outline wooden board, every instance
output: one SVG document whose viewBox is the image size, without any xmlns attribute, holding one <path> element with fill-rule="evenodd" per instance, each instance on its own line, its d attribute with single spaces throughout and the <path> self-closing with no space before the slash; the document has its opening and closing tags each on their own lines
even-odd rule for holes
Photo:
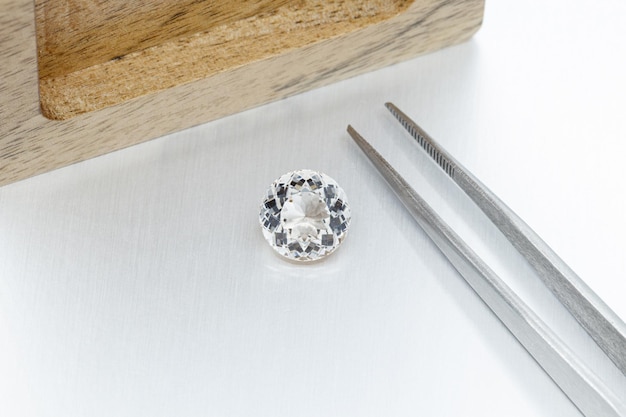
<svg viewBox="0 0 626 417">
<path fill-rule="evenodd" d="M 0 181 L 0 185 L 31 176 L 249 108 L 327 84 L 468 39 L 480 27 L 485 0 L 261 0 L 253 2 L 180 1 L 62 0 L 26 0 L 0 0 Z"/>
</svg>

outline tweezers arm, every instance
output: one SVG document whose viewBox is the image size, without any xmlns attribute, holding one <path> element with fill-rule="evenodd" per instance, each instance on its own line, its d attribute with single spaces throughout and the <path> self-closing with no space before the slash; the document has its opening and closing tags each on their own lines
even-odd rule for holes
<svg viewBox="0 0 626 417">
<path fill-rule="evenodd" d="M 459 186 L 480 208 L 530 264 L 547 287 L 566 308 L 624 375 L 626 375 L 626 325 L 544 241 L 514 212 L 410 118 L 390 102 L 385 105 L 417 142 L 431 157 Z"/>
<path fill-rule="evenodd" d="M 511 243 L 528 261 L 545 284 L 613 362 L 626 376 L 626 327 L 623 322 L 550 247 L 518 216 L 495 195 L 470 173 L 461 168 L 455 171 L 454 180 L 481 209 L 507 238 Z"/>
<path fill-rule="evenodd" d="M 550 329 L 540 319 L 471 249 L 404 180 L 377 151 L 372 148 L 353 128 L 349 127 L 348 131 L 355 141 L 373 163 L 408 210 L 412 216 L 471 287 L 584 415 L 590 417 L 626 416 L 626 408 L 614 395 L 585 365 L 581 363 Z"/>
</svg>

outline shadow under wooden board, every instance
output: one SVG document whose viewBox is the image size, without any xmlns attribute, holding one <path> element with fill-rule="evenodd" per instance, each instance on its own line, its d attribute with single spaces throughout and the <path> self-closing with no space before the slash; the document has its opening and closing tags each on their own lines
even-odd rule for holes
<svg viewBox="0 0 626 417">
<path fill-rule="evenodd" d="M 163 0 L 34 0 L 0 0 L 0 186 L 147 140 L 353 76 L 466 40 L 478 30 L 482 22 L 484 0 L 262 0 L 255 1 Z"/>
</svg>

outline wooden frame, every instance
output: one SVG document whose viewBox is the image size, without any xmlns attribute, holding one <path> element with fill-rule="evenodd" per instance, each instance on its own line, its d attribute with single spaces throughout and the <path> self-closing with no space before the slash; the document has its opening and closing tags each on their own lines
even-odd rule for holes
<svg viewBox="0 0 626 417">
<path fill-rule="evenodd" d="M 482 21 L 484 0 L 394 0 L 393 8 L 384 10 L 385 0 L 361 0 L 362 4 L 382 5 L 379 13 L 375 10 L 358 21 L 350 14 L 348 19 L 326 18 L 306 26 L 288 13 L 304 13 L 293 6 L 307 1 L 265 0 L 266 10 L 225 11 L 219 28 L 229 31 L 234 25 L 255 24 L 270 16 L 292 25 L 288 37 L 281 35 L 270 19 L 266 21 L 264 44 L 272 44 L 261 54 L 254 51 L 241 55 L 217 68 L 193 64 L 197 54 L 207 54 L 204 41 L 215 34 L 211 28 L 197 27 L 183 18 L 182 26 L 167 29 L 176 37 L 155 38 L 148 36 L 149 44 L 122 42 L 128 38 L 115 34 L 109 43 L 94 43 L 87 52 L 81 41 L 105 36 L 109 28 L 74 41 L 63 29 L 64 21 L 53 14 L 46 17 L 66 39 L 56 50 L 56 57 L 47 49 L 46 37 L 55 31 L 42 32 L 42 18 L 46 19 L 44 8 L 54 2 L 64 6 L 60 10 L 70 14 L 82 9 L 71 9 L 92 0 L 32 0 L 0 0 L 0 185 L 12 182 L 262 104 L 327 84 L 468 39 L 479 28 Z M 171 2 L 167 3 L 166 14 L 174 18 L 203 12 L 199 9 L 175 11 Z M 359 0 L 336 0 L 327 2 L 335 10 L 350 6 L 351 11 Z M 147 13 L 138 8 L 136 22 L 145 21 L 140 13 Z M 173 76 L 172 63 L 181 63 Z M 211 56 L 217 56 L 221 49 L 211 49 Z M 71 58 L 68 43 L 76 46 Z M 318 0 L 316 7 L 325 8 L 324 1 Z M 180 48 L 186 41 L 195 48 Z M 257 33 L 247 37 L 255 42 Z M 334 11 L 321 16 L 336 16 Z M 73 66 L 64 64 L 74 59 Z M 142 2 L 126 2 L 135 6 Z"/>
</svg>

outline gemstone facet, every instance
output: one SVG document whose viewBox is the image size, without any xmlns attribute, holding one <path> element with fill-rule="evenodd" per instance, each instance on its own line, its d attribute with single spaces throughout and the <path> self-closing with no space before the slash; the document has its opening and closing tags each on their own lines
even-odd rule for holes
<svg viewBox="0 0 626 417">
<path fill-rule="evenodd" d="M 298 170 L 283 175 L 270 186 L 261 205 L 259 217 L 264 237 L 277 252 L 289 259 L 301 261 L 313 261 L 324 257 L 333 252 L 344 239 L 351 220 L 351 212 L 344 192 L 337 182 L 325 174 L 310 170 Z"/>
</svg>

